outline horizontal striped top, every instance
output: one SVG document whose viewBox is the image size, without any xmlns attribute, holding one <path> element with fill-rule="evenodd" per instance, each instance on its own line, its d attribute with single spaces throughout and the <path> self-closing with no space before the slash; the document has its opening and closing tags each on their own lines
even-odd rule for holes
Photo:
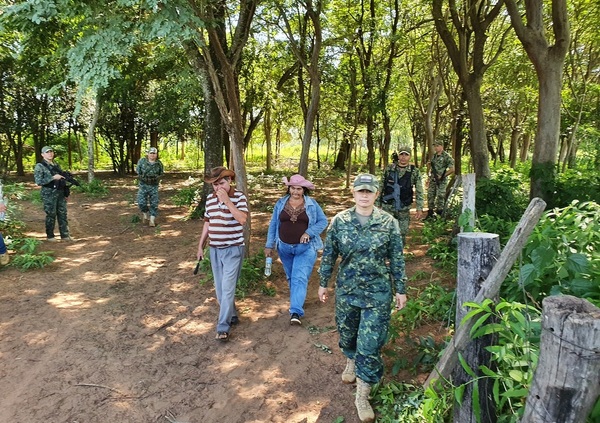
<svg viewBox="0 0 600 423">
<path fill-rule="evenodd" d="M 204 218 L 205 224 L 209 224 L 209 247 L 221 248 L 244 245 L 244 238 L 243 227 L 233 216 L 226 205 L 219 202 L 213 191 L 207 198 L 205 213 Z M 231 188 L 229 192 L 229 198 L 238 210 L 248 213 L 247 197 L 240 191 Z"/>
</svg>

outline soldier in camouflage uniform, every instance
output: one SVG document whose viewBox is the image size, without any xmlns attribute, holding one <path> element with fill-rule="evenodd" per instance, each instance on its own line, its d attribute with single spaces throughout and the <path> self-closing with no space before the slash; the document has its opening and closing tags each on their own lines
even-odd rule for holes
<svg viewBox="0 0 600 423">
<path fill-rule="evenodd" d="M 139 177 L 139 187 L 137 197 L 138 206 L 143 215 L 142 219 L 143 223 L 149 221 L 149 225 L 153 227 L 156 225 L 155 221 L 158 211 L 159 198 L 158 193 L 158 188 L 160 179 L 165 171 L 161 162 L 157 157 L 157 148 L 151 147 L 147 152 L 147 158 L 141 158 L 136 167 L 136 171 Z"/>
<path fill-rule="evenodd" d="M 419 169 L 410 164 L 410 147 L 406 146 L 401 146 L 399 153 L 394 152 L 392 155 L 392 163 L 388 165 L 383 175 L 381 184 L 382 190 L 379 197 L 378 202 L 382 209 L 393 215 L 398 221 L 404 246 L 409 227 L 410 217 L 410 207 L 415 196 L 416 206 L 416 218 L 421 219 L 423 210 L 424 200 L 424 195 L 422 181 L 420 175 Z M 398 189 L 394 192 L 394 185 L 397 185 Z"/>
<path fill-rule="evenodd" d="M 45 226 L 47 240 L 52 242 L 57 241 L 54 234 L 55 222 L 58 221 L 60 236 L 62 240 L 72 241 L 69 232 L 67 216 L 67 203 L 65 193 L 66 185 L 63 176 L 58 173 L 63 171 L 58 164 L 54 162 L 54 152 L 51 146 L 44 146 L 41 151 L 43 160 L 34 167 L 34 175 L 35 183 L 41 187 L 41 197 L 46 215 Z"/>
<path fill-rule="evenodd" d="M 435 152 L 430 162 L 430 173 L 428 183 L 428 210 L 427 219 L 434 217 L 434 212 L 440 216 L 443 214 L 448 177 L 454 173 L 454 159 L 444 150 L 443 141 L 434 141 L 434 146 Z"/>
<path fill-rule="evenodd" d="M 378 382 L 383 374 L 383 364 L 380 351 L 386 341 L 393 299 L 397 309 L 403 308 L 406 302 L 404 261 L 402 240 L 397 220 L 390 214 L 374 206 L 379 191 L 377 177 L 369 174 L 360 174 L 353 183 L 353 192 L 355 206 L 336 215 L 331 222 L 327 233 L 319 273 L 320 277 L 319 300 L 325 302 L 328 297 L 328 283 L 332 275 L 337 258 L 341 257 L 335 288 L 335 318 L 340 339 L 339 345 L 347 359 L 346 367 L 342 375 L 342 381 L 346 383 L 357 382 L 356 405 L 361 421 L 373 421 L 374 413 L 368 401 L 370 385 Z"/>
</svg>

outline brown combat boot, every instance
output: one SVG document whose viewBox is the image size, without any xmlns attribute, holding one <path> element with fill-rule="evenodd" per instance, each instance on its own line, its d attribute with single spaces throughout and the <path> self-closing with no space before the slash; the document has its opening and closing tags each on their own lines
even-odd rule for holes
<svg viewBox="0 0 600 423">
<path fill-rule="evenodd" d="M 357 378 L 357 387 L 355 403 L 360 421 L 364 423 L 367 422 L 373 422 L 375 418 L 374 412 L 369 402 L 369 396 L 371 388 L 370 385 L 359 378 Z"/>
<path fill-rule="evenodd" d="M 342 379 L 343 383 L 345 383 L 350 384 L 355 382 L 356 380 L 355 369 L 355 361 L 356 360 L 347 358 L 347 363 L 345 368 L 342 374 Z"/>
</svg>

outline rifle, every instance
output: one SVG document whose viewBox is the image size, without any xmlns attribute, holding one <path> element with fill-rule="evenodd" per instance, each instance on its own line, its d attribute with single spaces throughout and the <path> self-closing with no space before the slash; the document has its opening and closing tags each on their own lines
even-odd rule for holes
<svg viewBox="0 0 600 423">
<path fill-rule="evenodd" d="M 66 171 L 58 171 L 58 175 L 59 173 L 64 178 L 66 182 L 70 183 L 71 185 L 80 186 L 81 186 L 80 182 L 76 180 L 72 174 L 70 172 Z"/>
<path fill-rule="evenodd" d="M 394 176 L 393 193 L 382 196 L 382 202 L 386 202 L 392 199 L 394 200 L 394 207 L 396 211 L 399 211 L 402 207 L 400 196 L 400 187 L 398 183 L 398 174 L 397 170 L 394 170 Z"/>
<path fill-rule="evenodd" d="M 437 173 L 437 172 L 432 162 L 431 165 L 432 174 L 434 177 L 435 182 L 438 187 L 444 178 L 446 173 L 446 168 L 444 171 L 439 179 L 438 180 Z"/>
</svg>

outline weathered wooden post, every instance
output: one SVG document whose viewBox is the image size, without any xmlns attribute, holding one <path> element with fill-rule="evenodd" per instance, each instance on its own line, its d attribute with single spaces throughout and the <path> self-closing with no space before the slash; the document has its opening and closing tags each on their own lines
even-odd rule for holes
<svg viewBox="0 0 600 423">
<path fill-rule="evenodd" d="M 500 255 L 500 243 L 498 234 L 471 232 L 466 232 L 458 234 L 458 252 L 456 325 L 458 326 L 469 310 L 463 306 L 465 302 L 473 302 L 498 259 Z M 474 387 L 472 379 L 461 366 L 457 366 L 452 373 L 452 379 L 455 386 L 466 384 L 461 404 L 455 404 L 454 411 L 454 423 L 467 423 L 476 422 L 491 423 L 496 421 L 494 403 L 491 399 L 493 382 L 489 377 L 478 381 L 477 388 L 479 392 L 478 407 L 474 408 L 472 395 Z M 469 341 L 461 353 L 466 363 L 476 374 L 480 373 L 478 369 L 481 364 L 490 365 L 490 354 L 485 348 L 493 343 L 493 336 L 489 335 Z M 480 409 L 478 413 L 473 413 L 476 408 Z"/>
<path fill-rule="evenodd" d="M 501 285 L 511 268 L 544 211 L 546 204 L 541 198 L 533 198 L 501 254 L 496 264 L 482 286 L 474 301 L 479 303 L 488 298 L 494 298 L 498 293 Z M 458 355 L 470 339 L 469 333 L 475 322 L 471 319 L 457 327 L 454 337 L 444 351 L 438 363 L 425 382 L 424 387 L 428 387 L 436 381 L 440 382 L 449 377 L 458 362 Z"/>
<path fill-rule="evenodd" d="M 565 295 L 546 297 L 543 302 L 542 331 L 538 363 L 527 399 L 524 413 L 521 423 L 576 423 L 585 422 L 600 394 L 600 309 L 584 299 Z"/>
<path fill-rule="evenodd" d="M 469 225 L 472 229 L 475 225 L 475 209 L 476 179 L 476 175 L 473 173 L 462 175 L 463 191 L 463 200 L 462 211 L 464 214 L 468 209 L 471 213 L 469 219 Z"/>
</svg>

